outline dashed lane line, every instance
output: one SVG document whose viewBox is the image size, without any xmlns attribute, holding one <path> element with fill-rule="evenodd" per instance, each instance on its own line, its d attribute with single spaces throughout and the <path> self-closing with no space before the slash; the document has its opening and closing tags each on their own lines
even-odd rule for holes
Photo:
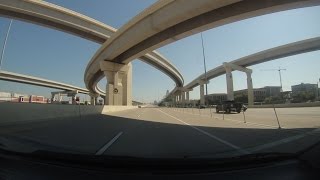
<svg viewBox="0 0 320 180">
<path fill-rule="evenodd" d="M 265 124 L 257 123 L 249 122 L 244 123 L 246 124 L 261 127 L 267 127 L 274 128 L 278 128 L 278 126 L 269 125 Z M 228 118 L 224 118 L 224 121 L 225 120 L 239 123 L 243 123 L 243 121 L 236 120 Z M 223 119 L 223 118 L 218 117 L 214 117 L 214 119 Z M 184 112 L 192 115 L 196 115 L 197 114 L 188 113 L 190 112 Z M 205 115 L 199 115 L 202 116 L 209 117 L 211 116 Z M 285 129 L 286 127 L 281 126 L 282 129 Z M 175 111 L 178 112 L 180 111 Z"/>
<path fill-rule="evenodd" d="M 115 142 L 123 133 L 124 132 L 119 132 L 117 135 L 106 144 L 101 148 L 97 151 L 95 155 L 101 155 Z"/>
<path fill-rule="evenodd" d="M 298 140 L 305 137 L 309 135 L 315 135 L 320 132 L 320 128 L 318 128 L 311 131 L 301 133 L 293 136 L 268 143 L 257 146 L 250 148 L 246 148 L 245 151 L 251 152 L 255 152 L 260 151 L 264 149 L 268 149 L 277 146 L 294 141 Z M 256 123 L 248 123 L 247 121 L 247 124 L 249 124 L 257 126 L 273 127 L 277 127 L 275 126 L 262 124 Z M 224 119 L 227 120 L 235 122 L 241 122 L 241 121 L 229 119 Z"/>
</svg>

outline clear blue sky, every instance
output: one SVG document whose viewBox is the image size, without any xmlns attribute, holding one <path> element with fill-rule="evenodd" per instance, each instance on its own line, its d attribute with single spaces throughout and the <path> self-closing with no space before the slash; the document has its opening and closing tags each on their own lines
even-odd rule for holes
<svg viewBox="0 0 320 180">
<path fill-rule="evenodd" d="M 2 68 L 4 70 L 45 78 L 84 87 L 83 74 L 87 63 L 100 45 L 75 36 L 29 23 L 14 20 L 8 41 L 5 57 Z M 250 54 L 281 45 L 309 38 L 320 36 L 320 7 L 311 7 L 272 14 L 254 18 L 208 30 L 203 33 L 205 45 L 207 64 L 207 69 L 211 69 L 222 64 L 222 62 L 234 60 Z M 274 69 L 280 67 L 288 69 L 282 73 L 284 90 L 290 90 L 292 85 L 303 82 L 308 83 L 316 83 L 320 76 L 320 51 L 308 53 L 284 58 L 253 66 L 253 79 L 254 87 L 261 87 L 269 85 L 279 85 L 279 77 L 276 71 L 261 71 L 261 69 Z M 116 28 L 120 27 L 145 8 L 156 2 L 153 0 L 137 1 L 132 4 L 132 0 L 110 1 L 101 0 L 89 1 L 80 1 L 50 0 L 49 2 L 60 5 L 94 18 Z M 158 49 L 167 58 L 179 69 L 184 77 L 185 85 L 203 72 L 203 63 L 200 34 L 197 34 Z M 137 60 L 133 62 L 133 96 L 135 100 L 152 101 L 162 97 L 167 89 L 171 90 L 174 86 L 174 82 L 168 77 L 152 67 Z M 0 81 L 0 91 L 8 91 L 49 96 L 52 89 L 43 88 Z M 224 75 L 210 81 L 208 87 L 209 93 L 226 92 L 226 84 Z M 234 72 L 234 89 L 241 89 L 246 88 L 246 76 L 242 73 Z M 2 46 L 9 19 L 0 17 L 0 42 Z M 199 98 L 199 88 L 195 88 L 191 94 L 191 98 Z M 105 88 L 106 81 L 104 80 L 99 85 Z"/>
</svg>

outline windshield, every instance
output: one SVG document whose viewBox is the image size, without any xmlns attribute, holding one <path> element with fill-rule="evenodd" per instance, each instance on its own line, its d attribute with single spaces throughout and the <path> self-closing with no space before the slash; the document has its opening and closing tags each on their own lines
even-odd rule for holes
<svg viewBox="0 0 320 180">
<path fill-rule="evenodd" d="M 0 72 L 0 148 L 12 151 L 31 153 L 46 151 L 99 156 L 108 156 L 154 158 L 222 158 L 261 153 L 295 153 L 303 150 L 320 140 L 320 103 L 319 90 L 320 8 L 317 3 L 309 4 L 276 1 L 262 5 L 258 4 L 213 1 L 206 4 L 201 1 L 187 1 L 183 3 L 176 1 L 138 1 L 134 3 L 130 1 L 72 1 L 49 0 L 43 1 L 0 2 L 0 34 L 1 55 Z"/>
</svg>

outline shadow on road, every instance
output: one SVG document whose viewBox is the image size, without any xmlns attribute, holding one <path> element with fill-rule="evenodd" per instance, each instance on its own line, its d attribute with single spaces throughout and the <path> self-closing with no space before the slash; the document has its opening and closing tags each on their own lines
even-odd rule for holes
<svg viewBox="0 0 320 180">
<path fill-rule="evenodd" d="M 240 154 L 244 151 L 252 153 L 268 151 L 287 152 L 296 152 L 309 146 L 319 140 L 319 134 L 306 133 L 315 130 L 315 128 L 280 129 L 262 128 L 239 128 L 236 123 L 231 127 L 214 127 L 185 125 L 178 121 L 172 123 L 168 123 L 151 121 L 107 115 L 87 115 L 87 116 L 45 120 L 24 124 L 18 124 L 10 127 L 6 126 L 0 126 L 0 132 L 2 135 L 8 135 L 27 139 L 28 141 L 32 141 L 60 148 L 93 154 L 122 131 L 122 135 L 106 150 L 105 154 L 110 155 L 147 157 L 194 157 L 217 156 L 224 156 L 228 154 Z"/>
</svg>

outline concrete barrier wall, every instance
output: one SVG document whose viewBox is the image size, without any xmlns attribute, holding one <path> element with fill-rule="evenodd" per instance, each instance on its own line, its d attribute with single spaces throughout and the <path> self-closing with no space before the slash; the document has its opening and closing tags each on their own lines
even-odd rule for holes
<svg viewBox="0 0 320 180">
<path fill-rule="evenodd" d="M 320 106 L 320 102 L 315 102 L 313 103 L 298 103 L 282 104 L 275 104 L 274 106 L 277 108 L 283 108 L 298 107 L 316 107 Z M 249 108 L 273 108 L 273 105 L 271 104 L 267 104 L 269 105 L 257 105 L 249 106 Z"/>
<path fill-rule="evenodd" d="M 4 102 L 0 104 L 0 125 L 4 125 L 9 124 L 30 122 L 44 120 L 55 119 L 59 119 L 67 117 L 72 117 L 97 114 L 109 114 L 107 113 L 139 108 L 136 106 L 101 106 L 79 105 L 74 105 L 52 104 L 45 104 L 23 103 L 16 103 Z"/>
<path fill-rule="evenodd" d="M 103 114 L 107 114 L 113 112 L 121 111 L 125 110 L 134 109 L 138 108 L 138 106 L 111 106 L 105 105 L 102 111 Z"/>
<path fill-rule="evenodd" d="M 75 105 L 49 104 L 44 104 L 22 103 L 15 103 L 5 102 L 0 104 L 0 125 L 22 122 L 51 119 L 55 118 L 55 119 L 59 118 L 75 116 L 95 114 L 100 114 L 104 108 L 104 106 L 97 106 Z"/>
</svg>

